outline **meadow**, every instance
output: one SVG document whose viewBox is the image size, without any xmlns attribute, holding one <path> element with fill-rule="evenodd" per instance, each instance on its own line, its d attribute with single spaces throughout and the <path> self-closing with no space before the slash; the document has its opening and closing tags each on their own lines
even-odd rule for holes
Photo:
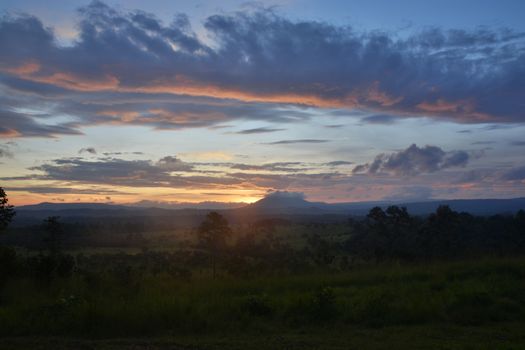
<svg viewBox="0 0 525 350">
<path fill-rule="evenodd" d="M 11 349 L 187 349 L 501 349 L 524 349 L 525 343 L 525 238 L 523 234 L 524 212 L 509 216 L 476 217 L 442 208 L 426 218 L 412 217 L 403 209 L 392 207 L 385 212 L 378 208 L 372 209 L 367 217 L 338 223 L 268 221 L 231 227 L 224 217 L 216 213 L 209 213 L 199 227 L 168 231 L 99 233 L 72 229 L 55 218 L 47 218 L 42 226 L 25 229 L 27 234 L 6 233 L 12 237 L 20 237 L 19 245 L 0 247 L 0 348 Z"/>
<path fill-rule="evenodd" d="M 92 275 L 79 273 L 67 278 L 56 278 L 51 281 L 23 278 L 11 279 L 1 291 L 0 333 L 13 348 L 33 348 L 36 339 L 43 342 L 57 336 L 66 348 L 75 342 L 96 344 L 110 348 L 127 348 L 141 339 L 156 339 L 158 347 L 181 345 L 208 348 L 297 348 L 344 348 L 351 345 L 360 348 L 376 348 L 385 341 L 407 348 L 465 349 L 470 348 L 523 348 L 525 336 L 525 258 L 517 257 L 413 265 L 391 264 L 364 266 L 346 271 L 319 271 L 302 274 L 253 276 L 238 278 L 224 275 L 213 279 L 206 269 L 187 278 L 164 272 L 155 273 L 136 270 L 109 271 Z M 115 338 L 129 339 L 115 342 Z"/>
</svg>

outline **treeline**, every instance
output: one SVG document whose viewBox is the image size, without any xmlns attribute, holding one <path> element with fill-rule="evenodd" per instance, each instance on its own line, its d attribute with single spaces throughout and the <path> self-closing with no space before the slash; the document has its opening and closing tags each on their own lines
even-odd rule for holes
<svg viewBox="0 0 525 350">
<path fill-rule="evenodd" d="M 33 276 L 43 281 L 80 274 L 88 276 L 92 274 L 112 274 L 140 279 L 142 275 L 164 273 L 189 279 L 194 273 L 204 273 L 245 277 L 253 276 L 254 272 L 261 274 L 299 273 L 318 269 L 345 270 L 361 264 L 394 261 L 410 263 L 433 260 L 453 260 L 491 255 L 517 255 L 525 253 L 525 213 L 522 209 L 514 215 L 501 215 L 482 217 L 454 211 L 447 206 L 441 206 L 432 214 L 426 217 L 412 216 L 404 207 L 390 206 L 384 210 L 378 207 L 372 208 L 365 218 L 350 218 L 347 223 L 338 226 L 319 223 L 295 225 L 282 221 L 267 221 L 244 227 L 242 232 L 232 230 L 226 218 L 217 213 L 210 213 L 198 228 L 193 229 L 194 238 L 175 250 L 157 250 L 144 244 L 140 252 L 112 254 L 98 253 L 93 254 L 68 253 L 67 244 L 70 235 L 67 225 L 62 225 L 57 217 L 48 218 L 41 226 L 37 251 L 29 254 L 19 254 L 12 248 L 4 247 L 0 249 L 0 273 L 3 280 L 17 276 Z M 293 233 L 293 239 L 281 235 L 283 229 Z M 331 233 L 336 229 L 343 232 L 335 236 Z M 132 234 L 127 241 L 134 241 Z"/>
<path fill-rule="evenodd" d="M 444 259 L 487 254 L 516 254 L 525 252 L 525 211 L 521 210 L 514 215 L 497 215 L 486 217 L 472 215 L 468 213 L 452 211 L 449 206 L 441 206 L 433 213 L 425 218 L 410 215 L 404 207 L 391 206 L 384 210 L 379 207 L 372 208 L 364 220 L 350 220 L 349 224 L 352 233 L 349 239 L 344 243 L 343 250 L 354 256 L 369 260 L 377 260 L 394 259 L 411 261 L 415 260 Z"/>
</svg>

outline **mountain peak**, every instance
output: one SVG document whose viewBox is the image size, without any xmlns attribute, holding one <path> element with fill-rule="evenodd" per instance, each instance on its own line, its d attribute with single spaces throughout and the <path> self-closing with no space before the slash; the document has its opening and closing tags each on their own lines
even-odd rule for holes
<svg viewBox="0 0 525 350">
<path fill-rule="evenodd" d="M 298 192 L 278 191 L 268 193 L 265 197 L 254 203 L 250 206 L 261 208 L 300 208 L 309 207 L 315 204 L 306 200 L 303 193 Z"/>
</svg>

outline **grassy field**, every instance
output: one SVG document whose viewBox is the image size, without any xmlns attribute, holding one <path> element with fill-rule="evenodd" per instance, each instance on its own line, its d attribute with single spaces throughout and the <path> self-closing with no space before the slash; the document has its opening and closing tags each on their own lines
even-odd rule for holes
<svg viewBox="0 0 525 350">
<path fill-rule="evenodd" d="M 0 297 L 0 334 L 3 338 L 1 348 L 9 349 L 68 348 L 135 349 L 193 348 L 218 349 L 377 349 L 525 349 L 525 258 L 494 259 L 413 265 L 390 264 L 358 267 L 344 272 L 314 272 L 300 275 L 256 276 L 242 279 L 222 276 L 213 281 L 206 271 L 194 273 L 189 280 L 162 273 L 135 274 L 127 270 L 96 274 L 76 274 L 67 279 L 56 279 L 48 283 L 26 278 L 11 279 L 2 289 Z"/>
</svg>

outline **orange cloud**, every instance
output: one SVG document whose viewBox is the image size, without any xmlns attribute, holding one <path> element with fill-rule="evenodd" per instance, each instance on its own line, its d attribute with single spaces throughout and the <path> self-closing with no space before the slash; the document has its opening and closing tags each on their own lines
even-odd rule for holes
<svg viewBox="0 0 525 350">
<path fill-rule="evenodd" d="M 41 67 L 38 63 L 34 62 L 28 62 L 22 64 L 18 66 L 5 68 L 1 69 L 1 70 L 10 74 L 23 76 L 27 76 L 31 74 L 39 71 Z"/>
<path fill-rule="evenodd" d="M 21 134 L 17 131 L 13 129 L 2 129 L 4 130 L 0 130 L 0 136 L 8 138 L 12 138 L 19 137 Z"/>
<path fill-rule="evenodd" d="M 343 96 L 333 98 L 325 96 L 322 92 L 330 93 L 331 89 L 322 84 L 312 83 L 308 87 L 302 86 L 306 90 L 312 90 L 320 93 L 293 92 L 294 88 L 288 88 L 288 92 L 269 93 L 265 92 L 255 92 L 198 81 L 184 75 L 177 75 L 173 78 L 152 81 L 144 85 L 134 86 L 122 85 L 120 79 L 113 75 L 107 74 L 101 78 L 88 78 L 67 72 L 56 72 L 46 75 L 42 73 L 42 68 L 38 63 L 28 62 L 16 67 L 6 68 L 0 70 L 32 81 L 49 84 L 72 90 L 86 92 L 105 91 L 143 93 L 161 93 L 199 97 L 208 97 L 220 99 L 228 99 L 246 102 L 275 103 L 305 105 L 322 108 L 369 108 L 383 111 L 387 109 L 394 113 L 400 113 L 404 115 L 418 115 L 418 111 L 424 111 L 431 115 L 446 115 L 455 117 L 458 121 L 471 122 L 486 122 L 493 119 L 492 115 L 476 112 L 474 102 L 469 100 L 448 101 L 443 99 L 439 99 L 433 102 L 424 101 L 414 106 L 395 106 L 404 100 L 404 96 L 393 96 L 380 89 L 380 82 L 376 81 L 361 89 L 355 89 Z M 160 121 L 169 121 L 174 123 L 189 124 L 204 115 L 179 114 L 159 109 L 149 111 Z M 118 116 L 122 122 L 139 121 L 141 114 L 137 112 L 107 111 L 98 113 L 102 115 Z M 216 114 L 208 114 L 210 120 L 222 119 L 223 115 Z M 148 115 L 149 121 L 154 121 L 154 116 Z"/>
<path fill-rule="evenodd" d="M 372 85 L 368 90 L 365 97 L 368 101 L 375 102 L 383 106 L 388 107 L 397 104 L 405 98 L 403 96 L 395 97 L 391 96 L 380 90 L 379 86 L 379 82 L 375 81 Z"/>
<path fill-rule="evenodd" d="M 198 82 L 182 75 L 177 75 L 173 81 L 165 82 L 155 82 L 149 86 L 143 86 L 135 88 L 124 87 L 120 89 L 127 92 L 168 93 L 201 97 L 209 97 L 227 99 L 233 99 L 246 102 L 281 103 L 309 105 L 319 107 L 350 107 L 343 100 L 324 98 L 312 94 L 290 93 L 279 93 L 275 94 L 267 93 L 256 93 L 229 88 Z"/>
<path fill-rule="evenodd" d="M 467 109 L 471 110 L 472 106 L 464 101 L 456 101 L 456 102 L 441 100 L 443 99 L 439 99 L 435 102 L 423 102 L 415 106 L 419 109 L 428 112 L 456 112 L 462 109 Z"/>
</svg>

